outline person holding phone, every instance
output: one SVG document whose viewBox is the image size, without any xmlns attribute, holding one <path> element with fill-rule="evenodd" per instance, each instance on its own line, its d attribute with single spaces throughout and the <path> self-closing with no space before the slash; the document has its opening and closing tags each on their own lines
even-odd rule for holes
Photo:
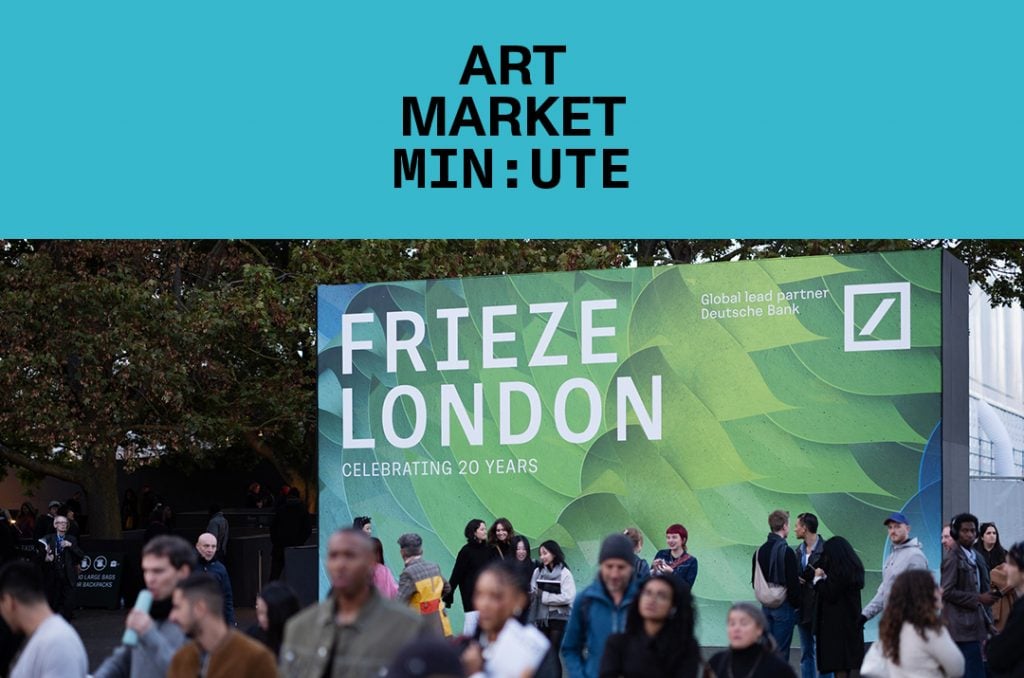
<svg viewBox="0 0 1024 678">
<path fill-rule="evenodd" d="M 698 561 L 687 550 L 688 532 L 683 525 L 677 523 L 668 527 L 666 531 L 666 541 L 668 548 L 657 551 L 651 566 L 651 574 L 673 574 L 692 589 L 698 573 Z"/>
</svg>

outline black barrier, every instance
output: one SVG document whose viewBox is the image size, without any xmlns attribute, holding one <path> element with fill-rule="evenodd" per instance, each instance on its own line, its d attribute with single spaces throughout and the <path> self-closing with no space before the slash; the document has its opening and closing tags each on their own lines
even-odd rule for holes
<svg viewBox="0 0 1024 678">
<path fill-rule="evenodd" d="M 76 603 L 84 607 L 99 607 L 118 610 L 120 603 L 122 574 L 124 567 L 124 552 L 89 549 L 80 564 L 80 570 L 76 588 Z"/>
<path fill-rule="evenodd" d="M 29 538 L 20 538 L 15 545 L 15 555 L 19 558 L 29 561 L 41 567 L 45 560 L 46 548 L 44 544 L 37 540 Z"/>
<path fill-rule="evenodd" d="M 317 575 L 318 549 L 316 545 L 309 546 L 291 547 L 284 549 L 285 562 L 282 580 L 295 591 L 303 607 L 318 601 L 318 579 Z"/>
</svg>

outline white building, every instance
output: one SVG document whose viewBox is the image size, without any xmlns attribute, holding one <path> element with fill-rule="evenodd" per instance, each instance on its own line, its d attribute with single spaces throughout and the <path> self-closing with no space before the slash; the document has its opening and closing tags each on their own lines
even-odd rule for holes
<svg viewBox="0 0 1024 678">
<path fill-rule="evenodd" d="M 969 328 L 970 363 L 970 468 L 972 477 L 1006 477 L 1021 478 L 1024 473 L 1024 340 L 1024 312 L 1017 303 L 1010 307 L 992 308 L 986 294 L 977 285 L 971 285 Z"/>
<path fill-rule="evenodd" d="M 971 285 L 969 329 L 970 365 L 970 434 L 971 511 L 983 522 L 996 522 L 1002 543 L 1005 547 L 1024 538 L 1024 445 L 1024 311 L 1017 302 L 1013 306 L 992 308 L 987 295 L 977 285 Z"/>
</svg>

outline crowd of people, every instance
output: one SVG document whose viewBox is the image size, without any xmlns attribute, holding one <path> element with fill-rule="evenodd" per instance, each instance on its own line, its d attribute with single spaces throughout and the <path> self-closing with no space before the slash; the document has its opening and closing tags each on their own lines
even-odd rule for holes
<svg viewBox="0 0 1024 678">
<path fill-rule="evenodd" d="M 373 521 L 365 515 L 328 537 L 324 566 L 332 588 L 325 600 L 303 610 L 294 591 L 280 581 L 265 585 L 256 602 L 256 623 L 245 633 L 236 628 L 230 580 L 221 561 L 216 516 L 194 545 L 175 535 L 158 535 L 144 545 L 141 560 L 145 589 L 126 618 L 123 643 L 91 674 L 97 677 L 218 676 L 418 676 L 490 678 L 637 678 L 650 676 L 719 678 L 795 676 L 789 661 L 794 630 L 800 631 L 800 676 L 1020 676 L 1024 668 L 1024 542 L 1004 548 L 996 526 L 963 512 L 943 528 L 941 575 L 937 582 L 905 515 L 893 512 L 884 522 L 891 544 L 877 591 L 864 604 L 865 569 L 853 545 L 842 536 L 820 537 L 818 517 L 805 512 L 795 518 L 796 547 L 790 547 L 790 515 L 781 509 L 768 515 L 769 536 L 751 555 L 752 602 L 735 602 L 724 618 L 728 646 L 710 657 L 697 641 L 693 590 L 697 585 L 697 560 L 688 550 L 688 532 L 681 523 L 666 527 L 664 547 L 649 564 L 642 556 L 643 536 L 634 526 L 606 537 L 599 548 L 596 578 L 579 588 L 560 543 L 546 539 L 534 550 L 507 518 L 469 520 L 464 529 L 465 542 L 448 577 L 429 556 L 420 533 L 402 534 L 396 542 L 402 561 L 396 577 L 385 563 L 383 544 L 373 536 Z M 0 568 L 0 616 L 22 645 L 7 655 L 11 676 L 86 676 L 89 660 L 76 631 L 64 618 L 72 608 L 47 576 L 48 570 L 65 570 L 80 556 L 66 516 L 55 511 L 43 543 L 54 564 L 44 568 L 18 559 Z M 879 638 L 865 653 L 864 624 L 880 615 Z M 466 617 L 458 635 L 448 614 L 458 592 Z"/>
</svg>

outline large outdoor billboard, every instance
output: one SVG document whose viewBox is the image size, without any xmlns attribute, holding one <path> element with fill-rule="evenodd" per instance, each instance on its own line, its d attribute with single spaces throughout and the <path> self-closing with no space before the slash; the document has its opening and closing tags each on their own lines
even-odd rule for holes
<svg viewBox="0 0 1024 678">
<path fill-rule="evenodd" d="M 550 537 L 562 544 L 580 587 L 593 578 L 600 539 L 634 524 L 646 535 L 644 554 L 650 560 L 671 523 L 683 523 L 689 531 L 689 550 L 700 562 L 695 586 L 704 643 L 724 641 L 724 611 L 733 600 L 751 600 L 751 552 L 766 539 L 768 514 L 776 508 L 819 515 L 823 536 L 843 535 L 855 546 L 869 571 L 865 603 L 877 585 L 887 543 L 883 519 L 892 510 L 906 513 L 934 568 L 938 565 L 942 505 L 943 314 L 943 254 L 929 251 L 319 287 L 319 427 L 320 541 L 358 515 L 370 515 L 393 572 L 402 569 L 394 540 L 405 531 L 423 535 L 425 556 L 449 572 L 467 519 L 507 517 L 533 544 Z"/>
</svg>

